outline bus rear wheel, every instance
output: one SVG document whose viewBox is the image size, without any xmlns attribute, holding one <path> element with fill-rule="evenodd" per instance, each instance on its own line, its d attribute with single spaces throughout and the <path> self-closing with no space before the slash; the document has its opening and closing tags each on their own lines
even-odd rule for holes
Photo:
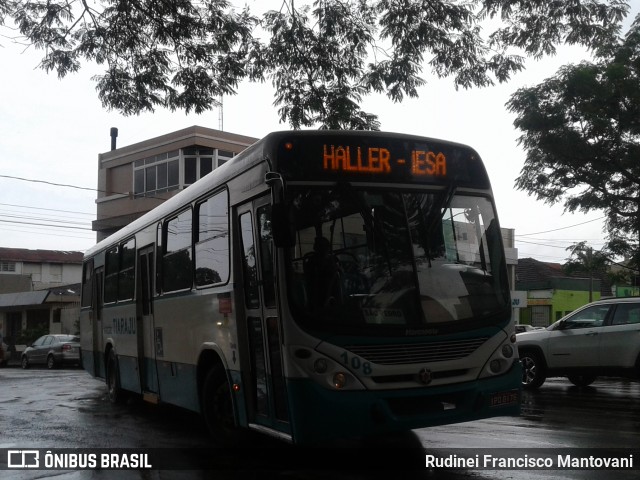
<svg viewBox="0 0 640 480">
<path fill-rule="evenodd" d="M 215 443 L 224 446 L 232 446 L 237 445 L 240 441 L 240 433 L 235 423 L 231 390 L 226 373 L 222 366 L 218 365 L 210 369 L 205 378 L 203 385 L 201 397 L 201 410 L 206 425 Z"/>
<path fill-rule="evenodd" d="M 110 350 L 108 355 L 107 362 L 106 382 L 107 384 L 108 395 L 110 402 L 116 404 L 123 403 L 125 399 L 125 395 L 120 386 L 120 381 L 117 357 L 113 350 Z"/>
</svg>

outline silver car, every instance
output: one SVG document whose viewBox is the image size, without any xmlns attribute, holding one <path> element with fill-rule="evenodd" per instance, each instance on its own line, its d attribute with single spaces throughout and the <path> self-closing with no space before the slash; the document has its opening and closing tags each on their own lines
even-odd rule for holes
<svg viewBox="0 0 640 480">
<path fill-rule="evenodd" d="M 523 369 L 522 387 L 526 389 L 534 389 L 540 387 L 548 377 L 565 376 L 577 386 L 588 386 L 599 376 L 618 376 L 638 378 L 640 371 L 640 298 L 634 298 L 617 298 L 592 302 L 571 313 L 545 329 L 518 333 L 517 340 L 519 354 Z"/>
<path fill-rule="evenodd" d="M 60 365 L 80 365 L 80 336 L 63 334 L 53 334 L 51 335 L 45 335 L 39 338 L 31 345 L 24 350 L 21 359 L 21 366 L 25 369 L 31 365 L 40 364 L 45 364 L 50 370 Z"/>
</svg>

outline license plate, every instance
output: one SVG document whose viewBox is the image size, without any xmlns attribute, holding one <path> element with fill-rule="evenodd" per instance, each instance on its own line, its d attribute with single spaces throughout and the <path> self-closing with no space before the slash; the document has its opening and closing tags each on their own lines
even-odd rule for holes
<svg viewBox="0 0 640 480">
<path fill-rule="evenodd" d="M 519 402 L 519 391 L 508 391 L 506 392 L 500 392 L 491 394 L 489 401 L 489 407 L 496 407 L 510 405 L 517 405 Z"/>
</svg>

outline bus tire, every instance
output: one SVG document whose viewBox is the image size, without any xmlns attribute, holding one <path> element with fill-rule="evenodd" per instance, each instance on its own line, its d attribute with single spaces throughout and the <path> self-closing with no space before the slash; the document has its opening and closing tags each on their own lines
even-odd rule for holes
<svg viewBox="0 0 640 480">
<path fill-rule="evenodd" d="M 201 397 L 201 409 L 203 418 L 207 428 L 215 443 L 224 446 L 236 446 L 240 441 L 240 433 L 235 423 L 231 390 L 225 370 L 221 365 L 216 365 L 209 370 L 204 379 Z"/>
<path fill-rule="evenodd" d="M 106 381 L 109 401 L 114 404 L 124 403 L 125 397 L 124 391 L 120 388 L 120 381 L 117 357 L 113 350 L 110 350 L 107 358 Z"/>
</svg>

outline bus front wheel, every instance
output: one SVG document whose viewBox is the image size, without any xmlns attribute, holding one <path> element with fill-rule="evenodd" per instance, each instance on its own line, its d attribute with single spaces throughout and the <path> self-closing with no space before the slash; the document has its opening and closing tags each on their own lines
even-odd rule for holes
<svg viewBox="0 0 640 480">
<path fill-rule="evenodd" d="M 230 386 L 227 378 L 226 371 L 219 365 L 210 369 L 205 378 L 203 385 L 201 399 L 201 404 L 202 414 L 207 427 L 215 442 L 225 446 L 230 446 L 237 445 L 240 440 L 240 434 L 238 429 L 235 424 L 235 420 Z"/>
</svg>

